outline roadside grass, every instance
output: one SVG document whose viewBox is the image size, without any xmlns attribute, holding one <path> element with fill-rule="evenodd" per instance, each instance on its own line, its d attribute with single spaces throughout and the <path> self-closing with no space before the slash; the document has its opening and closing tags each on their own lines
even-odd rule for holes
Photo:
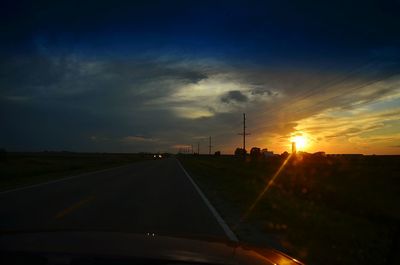
<svg viewBox="0 0 400 265">
<path fill-rule="evenodd" d="M 131 163 L 142 160 L 147 159 L 145 156 L 137 154 L 124 154 L 80 153 L 58 152 L 42 152 L 40 153 L 11 153 L 3 154 L 0 160 L 0 190 L 7 190 L 48 181 L 64 177 L 108 168 Z"/>
<path fill-rule="evenodd" d="M 394 264 L 396 256 L 399 252 L 400 190 L 400 156 L 331 157 L 323 158 L 292 158 L 286 165 L 272 187 L 267 191 L 247 218 L 240 223 L 241 218 L 283 162 L 283 158 L 275 157 L 260 161 L 244 161 L 231 156 L 212 157 L 206 156 L 180 156 L 179 159 L 239 238 L 245 242 L 260 245 L 270 245 L 281 249 L 309 264 Z"/>
</svg>

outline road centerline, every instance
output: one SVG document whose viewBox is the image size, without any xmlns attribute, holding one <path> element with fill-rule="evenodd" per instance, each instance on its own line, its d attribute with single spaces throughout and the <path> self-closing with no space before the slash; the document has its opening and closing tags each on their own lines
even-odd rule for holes
<svg viewBox="0 0 400 265">
<path fill-rule="evenodd" d="M 85 205 L 86 204 L 90 202 L 95 199 L 95 196 L 92 196 L 85 198 L 74 204 L 69 207 L 66 208 L 57 213 L 54 218 L 56 219 L 60 219 Z"/>
</svg>

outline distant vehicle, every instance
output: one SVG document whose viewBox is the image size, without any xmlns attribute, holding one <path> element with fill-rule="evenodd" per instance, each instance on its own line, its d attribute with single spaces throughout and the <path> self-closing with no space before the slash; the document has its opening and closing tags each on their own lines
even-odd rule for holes
<svg viewBox="0 0 400 265">
<path fill-rule="evenodd" d="M 153 157 L 155 159 L 162 159 L 163 157 L 163 155 L 159 154 L 154 154 Z"/>
<path fill-rule="evenodd" d="M 183 265 L 196 264 L 209 265 L 214 264 L 225 265 L 237 264 L 248 265 L 252 264 L 267 265 L 277 264 L 298 265 L 302 263 L 276 250 L 268 248 L 256 248 L 231 241 L 224 241 L 215 239 L 183 238 L 160 236 L 153 233 L 138 234 L 115 232 L 71 231 L 57 231 L 25 232 L 14 232 L 0 235 L 0 260 L 5 264 L 89 264 L 93 265 L 100 264 L 153 264 L 166 265 L 179 264 Z"/>
</svg>

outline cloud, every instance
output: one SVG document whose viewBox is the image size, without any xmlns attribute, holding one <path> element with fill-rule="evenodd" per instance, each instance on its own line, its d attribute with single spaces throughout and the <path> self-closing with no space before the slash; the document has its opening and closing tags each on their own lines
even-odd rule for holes
<svg viewBox="0 0 400 265">
<path fill-rule="evenodd" d="M 225 103 L 229 103 L 233 101 L 240 103 L 249 101 L 248 100 L 248 97 L 241 92 L 242 91 L 237 90 L 233 90 L 228 92 L 224 95 L 221 97 L 221 102 Z"/>
<path fill-rule="evenodd" d="M 190 106 L 184 107 L 174 107 L 171 109 L 181 117 L 183 118 L 194 119 L 198 119 L 210 117 L 214 116 L 214 111 L 211 109 L 207 110 L 200 107 L 196 108 L 197 107 L 193 107 L 188 104 Z"/>
<path fill-rule="evenodd" d="M 180 144 L 177 144 L 170 146 L 175 149 L 188 149 L 193 147 L 190 145 Z"/>
<path fill-rule="evenodd" d="M 264 147 L 280 152 L 286 150 L 288 140 L 292 134 L 304 133 L 312 138 L 316 149 L 323 141 L 336 143 L 344 138 L 347 143 L 355 137 L 361 137 L 357 144 L 366 139 L 366 133 L 393 134 L 384 130 L 400 128 L 396 122 L 400 114 L 397 109 L 400 97 L 400 77 L 384 78 L 386 73 L 358 73 L 351 76 L 342 70 L 316 72 L 305 67 L 292 68 L 288 67 L 238 64 L 232 65 L 222 60 L 184 58 L 171 56 L 140 56 L 128 59 L 99 57 L 85 57 L 74 54 L 53 56 L 40 54 L 30 57 L 10 57 L 0 64 L 0 86 L 1 120 L 7 130 L 0 133 L 4 141 L 1 145 L 11 148 L 38 148 L 42 146 L 66 149 L 85 150 L 127 151 L 168 150 L 175 144 L 186 145 L 199 141 L 199 137 L 212 135 L 215 148 L 229 153 L 242 142 L 238 134 L 242 129 L 242 113 L 246 111 L 248 131 L 252 133 L 248 140 L 249 145 Z M 320 146 L 328 151 L 330 146 Z"/>
<path fill-rule="evenodd" d="M 122 138 L 121 141 L 125 143 L 145 142 L 149 142 L 151 143 L 159 141 L 159 139 L 149 137 L 139 136 L 126 136 Z"/>
<path fill-rule="evenodd" d="M 277 92 L 273 92 L 273 91 L 267 88 L 263 87 L 256 87 L 252 89 L 251 92 L 252 95 L 259 95 L 264 96 L 262 95 L 272 96 L 277 95 Z"/>
<path fill-rule="evenodd" d="M 382 101 L 366 108 L 358 110 L 356 116 L 353 116 L 354 110 L 347 111 L 338 109 L 332 110 L 327 110 L 318 114 L 299 121 L 299 125 L 295 129 L 311 135 L 314 140 L 315 146 L 323 146 L 324 149 L 336 147 L 336 149 L 341 148 L 342 152 L 351 152 L 352 148 L 365 148 L 374 150 L 379 150 L 384 153 L 397 152 L 390 148 L 390 143 L 399 141 L 399 137 L 395 132 L 399 130 L 400 124 L 400 109 L 396 107 L 390 110 L 384 109 L 378 109 L 388 105 L 388 101 Z M 393 101 L 398 102 L 398 100 Z"/>
</svg>

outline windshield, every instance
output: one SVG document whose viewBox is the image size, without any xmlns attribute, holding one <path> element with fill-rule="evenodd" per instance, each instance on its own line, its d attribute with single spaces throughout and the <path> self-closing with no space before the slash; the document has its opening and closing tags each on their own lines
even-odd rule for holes
<svg viewBox="0 0 400 265">
<path fill-rule="evenodd" d="M 147 247 L 164 254 L 177 251 L 186 257 L 204 253 L 223 263 L 226 257 L 255 257 L 255 252 L 275 263 L 271 257 L 280 252 L 308 264 L 394 264 L 399 250 L 400 94 L 400 25 L 398 1 L 353 1 L 349 2 L 277 1 L 91 1 L 3 1 L 0 5 L 0 125 L 0 236 L 5 241 L 23 234 L 35 235 L 31 242 L 43 242 L 43 235 L 59 238 L 58 247 L 90 232 L 106 252 L 128 235 L 138 242 L 155 238 L 161 245 Z M 199 247 L 200 242 L 221 243 Z"/>
</svg>

